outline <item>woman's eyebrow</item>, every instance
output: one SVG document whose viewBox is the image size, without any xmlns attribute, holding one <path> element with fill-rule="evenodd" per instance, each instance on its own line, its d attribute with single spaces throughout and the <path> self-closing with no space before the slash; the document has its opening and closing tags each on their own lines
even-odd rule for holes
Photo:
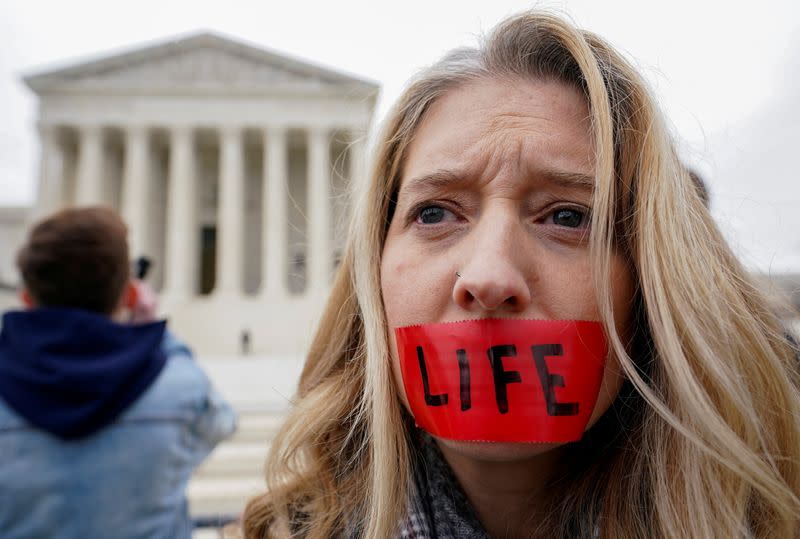
<svg viewBox="0 0 800 539">
<path fill-rule="evenodd" d="M 582 173 L 557 170 L 553 169 L 538 170 L 533 177 L 540 178 L 547 182 L 552 183 L 564 188 L 576 188 L 589 191 L 595 190 L 595 177 Z"/>
<path fill-rule="evenodd" d="M 443 169 L 429 174 L 425 174 L 412 178 L 405 183 L 403 190 L 407 190 L 411 192 L 419 192 L 424 193 L 456 189 L 463 186 L 469 182 L 468 178 L 464 175 L 448 170 Z"/>
</svg>

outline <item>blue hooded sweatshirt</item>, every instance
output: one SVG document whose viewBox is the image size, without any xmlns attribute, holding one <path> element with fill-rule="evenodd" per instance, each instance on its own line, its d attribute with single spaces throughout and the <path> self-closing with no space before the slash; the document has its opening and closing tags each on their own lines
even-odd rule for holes
<svg viewBox="0 0 800 539">
<path fill-rule="evenodd" d="M 155 380 L 165 365 L 166 357 L 161 346 L 166 326 L 164 321 L 139 325 L 123 325 L 114 322 L 108 317 L 82 310 L 59 308 L 42 308 L 25 311 L 5 312 L 0 333 L 0 397 L 15 411 L 33 425 L 65 440 L 86 437 L 116 420 Z"/>
</svg>

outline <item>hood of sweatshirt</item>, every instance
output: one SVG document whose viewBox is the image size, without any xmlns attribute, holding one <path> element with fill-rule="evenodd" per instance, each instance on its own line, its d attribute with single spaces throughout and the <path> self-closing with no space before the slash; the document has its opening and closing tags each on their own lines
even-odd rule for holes
<svg viewBox="0 0 800 539">
<path fill-rule="evenodd" d="M 119 324 L 104 316 L 82 310 L 59 308 L 43 308 L 24 311 L 11 311 L 4 314 L 0 334 L 0 396 L 9 406 L 33 425 L 64 439 L 73 439 L 87 436 L 108 425 L 127 409 L 156 379 L 166 361 L 161 345 L 166 327 L 166 321 L 137 325 Z"/>
</svg>

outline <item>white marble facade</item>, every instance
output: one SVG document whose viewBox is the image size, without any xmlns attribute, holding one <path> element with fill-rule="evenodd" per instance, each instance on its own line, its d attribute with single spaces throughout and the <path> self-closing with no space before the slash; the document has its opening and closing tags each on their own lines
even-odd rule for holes
<svg viewBox="0 0 800 539">
<path fill-rule="evenodd" d="M 106 204 L 118 209 L 128 224 L 132 256 L 146 255 L 155 261 L 150 281 L 161 294 L 163 307 L 172 327 L 204 354 L 233 354 L 241 350 L 243 333 L 247 333 L 252 354 L 298 354 L 307 346 L 344 240 L 348 215 L 347 190 L 365 175 L 364 139 L 371 120 L 379 87 L 375 83 L 302 62 L 212 34 L 201 34 L 27 77 L 25 81 L 40 99 L 38 127 L 41 144 L 41 174 L 34 218 L 68 205 Z"/>
</svg>

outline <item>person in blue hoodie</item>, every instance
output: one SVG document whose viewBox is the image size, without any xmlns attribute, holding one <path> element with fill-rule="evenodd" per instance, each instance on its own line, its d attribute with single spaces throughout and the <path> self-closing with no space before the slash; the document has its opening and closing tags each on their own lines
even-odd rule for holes
<svg viewBox="0 0 800 539">
<path fill-rule="evenodd" d="M 140 282 L 131 279 L 126 225 L 113 210 L 100 207 L 64 210 L 37 223 L 16 258 L 24 286 L 21 296 L 27 309 L 4 313 L 0 333 L 0 536 L 4 539 L 189 538 L 192 530 L 185 491 L 190 475 L 213 448 L 235 431 L 235 413 L 213 388 L 188 348 L 168 331 L 164 320 L 156 320 L 154 303 Z"/>
</svg>

